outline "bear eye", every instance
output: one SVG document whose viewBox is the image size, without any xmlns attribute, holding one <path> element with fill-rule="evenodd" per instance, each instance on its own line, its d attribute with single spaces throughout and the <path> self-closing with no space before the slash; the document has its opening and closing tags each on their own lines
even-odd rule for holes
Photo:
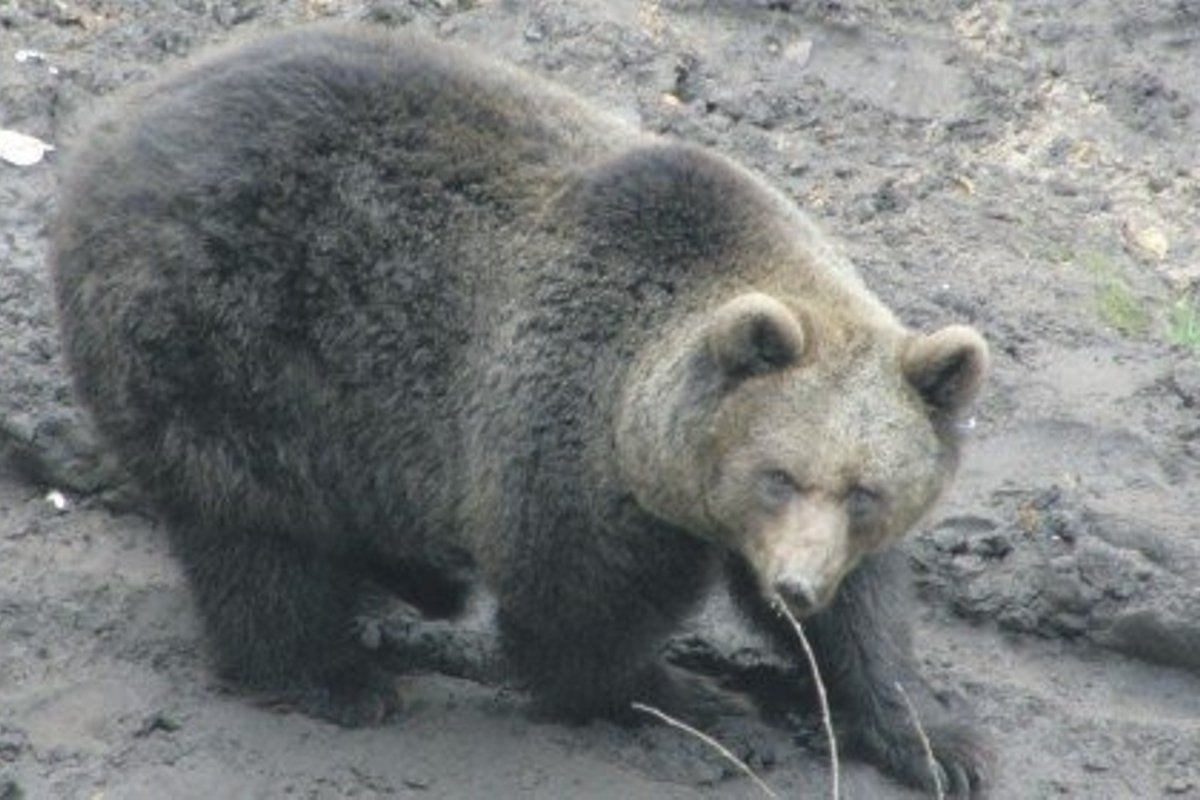
<svg viewBox="0 0 1200 800">
<path fill-rule="evenodd" d="M 884 501 L 882 496 L 879 492 L 863 486 L 854 485 L 845 494 L 845 504 L 848 516 L 854 520 L 863 520 L 872 518 L 880 513 Z"/>
<path fill-rule="evenodd" d="M 798 487 L 795 481 L 789 473 L 782 469 L 766 469 L 762 474 L 761 482 L 764 494 L 768 500 L 774 503 L 782 502 L 788 499 L 798 492 Z"/>
</svg>

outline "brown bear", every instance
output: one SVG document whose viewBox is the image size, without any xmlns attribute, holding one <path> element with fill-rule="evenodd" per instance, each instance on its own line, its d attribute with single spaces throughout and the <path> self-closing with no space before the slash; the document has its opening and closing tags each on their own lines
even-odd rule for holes
<svg viewBox="0 0 1200 800">
<path fill-rule="evenodd" d="M 687 714 L 688 693 L 657 657 L 660 645 L 724 572 L 749 616 L 796 649 L 770 605 L 779 596 L 806 620 L 848 744 L 901 778 L 920 784 L 933 780 L 896 682 L 918 699 L 942 776 L 957 793 L 980 790 L 984 769 L 972 733 L 947 715 L 917 675 L 908 635 L 903 558 L 888 550 L 933 503 L 956 467 L 958 417 L 976 392 L 988 358 L 981 336 L 962 326 L 923 335 L 904 328 L 790 201 L 748 171 L 711 152 L 638 132 L 557 87 L 505 65 L 410 35 L 330 25 L 291 30 L 223 49 L 125 96 L 78 138 L 65 169 L 51 251 L 66 352 L 80 396 L 105 439 L 157 506 L 188 577 L 224 675 L 347 725 L 377 720 L 391 708 L 394 687 L 352 625 L 381 586 L 434 616 L 457 613 L 476 575 L 496 597 L 504 653 L 542 706 L 571 719 L 621 715 L 637 699 Z"/>
</svg>

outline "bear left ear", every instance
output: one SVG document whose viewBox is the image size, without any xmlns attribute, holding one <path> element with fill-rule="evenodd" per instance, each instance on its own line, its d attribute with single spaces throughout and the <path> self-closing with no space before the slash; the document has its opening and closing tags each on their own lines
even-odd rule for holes
<svg viewBox="0 0 1200 800">
<path fill-rule="evenodd" d="M 902 356 L 902 367 L 905 377 L 929 405 L 942 412 L 955 413 L 971 402 L 977 393 L 988 365 L 989 357 L 987 344 L 977 331 L 967 326 L 956 325 L 947 327 L 927 336 L 915 336 L 908 344 Z"/>
<path fill-rule="evenodd" d="M 713 323 L 707 332 L 707 343 L 709 351 L 725 375 L 735 379 L 741 379 L 793 366 L 802 358 L 805 347 L 804 329 L 794 313 L 777 299 L 759 292 L 750 292 L 734 298 L 717 309 Z"/>
</svg>

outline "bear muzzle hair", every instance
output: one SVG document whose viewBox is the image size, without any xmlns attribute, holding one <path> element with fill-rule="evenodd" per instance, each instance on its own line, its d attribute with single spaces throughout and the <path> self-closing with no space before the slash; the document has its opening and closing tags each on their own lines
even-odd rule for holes
<svg viewBox="0 0 1200 800">
<path fill-rule="evenodd" d="M 803 617 L 821 610 L 829 605 L 843 579 L 864 553 L 854 551 L 864 549 L 852 537 L 848 518 L 844 505 L 834 498 L 815 493 L 807 496 L 798 495 L 786 504 L 779 512 L 762 521 L 747 539 L 743 553 L 757 577 L 767 600 L 781 599 L 796 616 Z"/>
</svg>

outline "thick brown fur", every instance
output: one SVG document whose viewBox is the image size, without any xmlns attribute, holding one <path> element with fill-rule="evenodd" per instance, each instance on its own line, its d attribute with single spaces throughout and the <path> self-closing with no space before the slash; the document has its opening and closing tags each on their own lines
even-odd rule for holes
<svg viewBox="0 0 1200 800">
<path fill-rule="evenodd" d="M 348 724 L 376 720 L 391 706 L 390 684 L 354 635 L 352 622 L 380 586 L 438 616 L 457 612 L 476 573 L 496 595 L 506 654 L 546 709 L 573 718 L 623 714 L 633 699 L 670 706 L 683 695 L 655 659 L 658 647 L 727 566 L 747 616 L 794 648 L 768 609 L 776 592 L 807 615 L 846 733 L 863 753 L 905 780 L 929 784 L 923 752 L 893 685 L 900 680 L 922 706 L 939 762 L 956 792 L 980 791 L 983 766 L 971 733 L 948 721 L 915 670 L 903 605 L 904 571 L 888 549 L 936 499 L 957 461 L 956 418 L 974 394 L 986 365 L 986 346 L 973 330 L 952 327 L 926 338 L 903 328 L 791 202 L 722 156 L 641 134 L 552 86 L 515 70 L 421 38 L 322 25 L 227 48 L 125 96 L 78 138 L 64 176 L 53 258 L 68 362 L 99 430 L 162 511 L 226 675 Z"/>
</svg>

